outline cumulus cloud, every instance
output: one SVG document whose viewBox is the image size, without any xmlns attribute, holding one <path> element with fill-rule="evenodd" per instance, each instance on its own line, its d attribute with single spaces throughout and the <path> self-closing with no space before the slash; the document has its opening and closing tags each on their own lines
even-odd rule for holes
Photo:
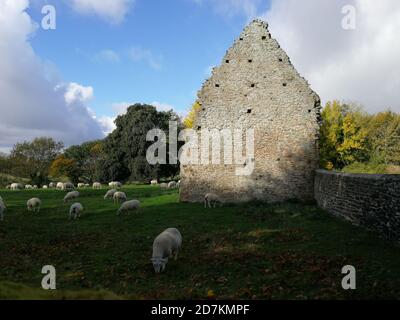
<svg viewBox="0 0 400 320">
<path fill-rule="evenodd" d="M 118 24 L 122 22 L 129 11 L 130 7 L 134 2 L 134 0 L 72 0 L 71 5 L 74 10 L 80 14 L 89 15 L 95 15 L 112 24 Z"/>
<path fill-rule="evenodd" d="M 363 104 L 368 111 L 374 112 L 383 110 L 390 107 L 394 111 L 400 112 L 400 79 L 398 75 L 400 68 L 400 38 L 399 34 L 400 26 L 400 2 L 396 0 L 385 0 L 381 1 L 367 0 L 343 0 L 331 1 L 309 0 L 272 0 L 271 10 L 262 16 L 269 22 L 271 31 L 287 52 L 298 69 L 308 80 L 324 101 L 335 99 L 354 101 Z M 343 30 L 342 25 L 342 8 L 346 5 L 352 5 L 356 10 L 356 30 Z"/>
<path fill-rule="evenodd" d="M 45 64 L 38 58 L 29 42 L 29 38 L 36 31 L 37 26 L 25 11 L 29 4 L 29 0 L 8 0 L 0 2 L 0 116 L 0 149 L 8 148 L 15 143 L 24 140 L 29 140 L 38 136 L 50 136 L 67 144 L 78 143 L 83 141 L 102 137 L 102 132 L 100 126 L 89 113 L 83 102 L 91 97 L 93 93 L 91 87 L 84 87 L 75 83 L 68 85 L 60 85 L 58 80 L 54 78 Z"/>
<path fill-rule="evenodd" d="M 66 103 L 71 104 L 75 102 L 80 102 L 84 103 L 87 102 L 93 98 L 93 88 L 90 86 L 86 87 L 74 82 L 73 83 L 69 83 L 66 87 L 64 95 Z"/>
</svg>

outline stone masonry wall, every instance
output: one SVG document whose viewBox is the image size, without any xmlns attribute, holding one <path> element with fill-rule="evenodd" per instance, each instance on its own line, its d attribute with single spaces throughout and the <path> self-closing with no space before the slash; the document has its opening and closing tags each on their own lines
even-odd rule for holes
<svg viewBox="0 0 400 320">
<path fill-rule="evenodd" d="M 400 240 L 400 175 L 385 175 L 351 174 L 319 170 L 316 172 L 315 185 L 315 198 L 319 206 L 332 214 L 343 218 L 354 224 L 366 227 L 366 228 L 377 232 L 387 239 L 398 241 Z"/>
<path fill-rule="evenodd" d="M 194 129 L 200 133 L 202 128 L 213 129 L 246 129 L 253 128 L 255 133 L 255 155 L 253 160 L 255 168 L 251 176 L 236 176 L 237 165 L 226 164 L 208 165 L 181 165 L 181 200 L 192 202 L 202 201 L 205 193 L 214 192 L 228 202 L 237 202 L 255 200 L 274 202 L 296 199 L 304 200 L 313 199 L 315 170 L 318 169 L 318 149 L 317 144 L 320 121 L 320 98 L 309 86 L 306 80 L 300 76 L 276 40 L 272 38 L 266 23 L 256 19 L 246 28 L 225 55 L 220 66 L 214 69 L 211 78 L 206 81 L 198 94 L 198 100 L 201 106 Z"/>
</svg>

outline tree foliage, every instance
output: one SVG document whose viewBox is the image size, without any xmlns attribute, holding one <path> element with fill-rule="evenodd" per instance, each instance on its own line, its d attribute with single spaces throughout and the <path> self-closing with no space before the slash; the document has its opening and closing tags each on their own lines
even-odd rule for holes
<svg viewBox="0 0 400 320">
<path fill-rule="evenodd" d="M 184 118 L 183 124 L 185 128 L 189 129 L 193 128 L 193 127 L 199 111 L 200 111 L 201 107 L 200 103 L 197 100 L 192 106 L 191 111 L 190 109 L 189 113 L 185 119 Z"/>
<path fill-rule="evenodd" d="M 337 101 L 327 103 L 322 113 L 323 123 L 321 129 L 319 142 L 321 167 L 329 169 L 339 169 L 348 168 L 349 171 L 359 170 L 370 173 L 376 170 L 376 172 L 382 172 L 385 165 L 400 165 L 400 115 L 394 113 L 390 111 L 381 112 L 373 115 L 363 112 L 361 108 L 353 105 L 343 104 Z"/>
<path fill-rule="evenodd" d="M 20 177 L 31 179 L 33 184 L 41 185 L 43 183 L 47 181 L 50 167 L 55 158 L 60 154 L 64 146 L 62 142 L 57 142 L 51 138 L 41 137 L 42 138 L 37 138 L 30 142 L 17 143 L 10 152 L 10 159 L 13 163 L 13 174 Z"/>
<path fill-rule="evenodd" d="M 146 136 L 149 131 L 156 128 L 164 131 L 167 135 L 168 142 L 169 121 L 176 121 L 179 125 L 179 118 L 173 111 L 163 112 L 157 111 L 155 107 L 148 105 L 136 104 L 129 107 L 126 114 L 119 116 L 115 122 L 117 128 L 104 140 L 104 150 L 106 158 L 103 164 L 103 168 L 104 180 L 116 180 L 147 181 L 157 178 L 174 176 L 180 170 L 178 165 L 163 164 L 151 165 L 147 162 L 146 155 L 147 149 L 153 142 L 146 141 Z"/>
</svg>

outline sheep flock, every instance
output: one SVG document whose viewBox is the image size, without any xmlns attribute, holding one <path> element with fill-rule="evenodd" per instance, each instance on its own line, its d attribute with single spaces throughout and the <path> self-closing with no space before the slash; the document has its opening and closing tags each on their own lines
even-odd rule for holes
<svg viewBox="0 0 400 320">
<path fill-rule="evenodd" d="M 153 253 L 151 259 L 155 273 L 162 273 L 165 269 L 169 258 L 174 257 L 176 261 L 182 245 L 182 237 L 180 231 L 175 228 L 168 228 L 157 236 L 154 240 L 153 245 Z M 81 194 L 71 182 L 53 182 L 42 186 L 41 190 L 58 190 L 67 192 L 62 200 L 63 204 L 74 203 L 69 206 L 68 215 L 68 220 L 76 221 L 80 219 L 82 214 L 86 210 L 83 204 L 75 201 L 80 198 Z M 132 212 L 141 213 L 141 202 L 136 199 L 129 199 L 126 193 L 120 190 L 123 186 L 121 182 L 113 181 L 107 185 L 112 189 L 107 190 L 104 196 L 104 200 L 113 200 L 115 205 L 119 205 L 116 215 L 128 215 Z M 42 207 L 42 200 L 36 196 L 27 200 L 26 205 L 27 211 L 35 214 L 39 214 Z M 207 193 L 204 197 L 204 204 L 205 208 L 215 208 L 217 204 L 223 205 L 220 197 L 213 193 Z M 159 183 L 158 180 L 152 180 L 149 185 L 162 189 L 180 189 L 181 181 L 174 181 Z M 13 191 L 28 190 L 32 193 L 39 188 L 37 185 L 24 185 L 20 183 L 12 183 L 6 188 Z M 89 188 L 91 187 L 96 190 L 104 188 L 100 182 L 95 182 L 91 184 L 83 183 L 77 183 L 77 189 Z M 5 221 L 5 214 L 8 210 L 4 200 L 0 195 L 0 222 Z"/>
</svg>

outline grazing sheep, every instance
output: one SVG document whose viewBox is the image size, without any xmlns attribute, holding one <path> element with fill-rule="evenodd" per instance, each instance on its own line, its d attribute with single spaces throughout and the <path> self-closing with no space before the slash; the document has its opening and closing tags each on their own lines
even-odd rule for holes
<svg viewBox="0 0 400 320">
<path fill-rule="evenodd" d="M 63 190 L 64 187 L 64 183 L 63 182 L 59 182 L 56 184 L 56 188 L 60 190 Z"/>
<path fill-rule="evenodd" d="M 25 189 L 30 189 L 28 190 L 33 189 L 33 186 L 31 185 L 25 185 Z"/>
<path fill-rule="evenodd" d="M 129 211 L 138 210 L 140 209 L 140 202 L 137 200 L 129 200 L 131 201 L 127 201 L 122 204 L 117 213 L 117 215 L 120 215 L 121 213 L 125 213 L 129 214 Z"/>
<path fill-rule="evenodd" d="M 85 184 L 83 183 L 78 183 L 77 187 L 80 188 L 86 187 L 85 186 Z"/>
<path fill-rule="evenodd" d="M 158 185 L 158 181 L 157 180 L 153 180 L 149 183 L 152 185 Z"/>
<path fill-rule="evenodd" d="M 52 181 L 49 185 L 49 188 L 56 188 L 57 184 L 53 182 Z"/>
<path fill-rule="evenodd" d="M 33 198 L 27 201 L 27 210 L 30 211 L 37 212 L 35 211 L 40 212 L 41 202 L 41 200 L 37 198 Z"/>
<path fill-rule="evenodd" d="M 163 272 L 168 262 L 169 257 L 174 256 L 175 260 L 177 260 L 178 254 L 182 244 L 182 238 L 181 234 L 178 229 L 174 228 L 168 228 L 156 237 L 153 243 L 153 252 L 151 261 L 152 261 L 155 273 Z"/>
<path fill-rule="evenodd" d="M 160 186 L 161 189 L 167 189 L 168 188 L 168 184 L 166 183 L 161 183 Z"/>
<path fill-rule="evenodd" d="M 43 185 L 42 189 L 48 189 L 48 186 L 47 185 Z"/>
<path fill-rule="evenodd" d="M 38 189 L 38 187 L 39 186 L 35 185 L 34 184 L 33 189 Z"/>
<path fill-rule="evenodd" d="M 72 183 L 68 182 L 66 183 L 64 183 L 62 189 L 63 191 L 74 190 L 75 188 L 75 187 Z"/>
<path fill-rule="evenodd" d="M 114 202 L 115 204 L 115 202 L 119 203 L 120 201 L 123 202 L 127 200 L 127 197 L 125 193 L 123 192 L 115 192 L 113 196 Z"/>
<path fill-rule="evenodd" d="M 114 195 L 117 191 L 116 189 L 110 189 L 112 190 L 108 190 L 104 197 L 104 199 L 113 199 Z"/>
<path fill-rule="evenodd" d="M 90 184 L 86 183 L 85 186 L 87 188 L 91 187 L 90 186 Z"/>
<path fill-rule="evenodd" d="M 12 189 L 10 190 L 20 190 L 24 188 L 24 186 L 22 184 L 18 183 L 12 183 L 10 188 Z"/>
<path fill-rule="evenodd" d="M 121 183 L 117 181 L 112 181 L 114 182 L 110 182 L 109 185 L 110 187 L 119 189 L 120 188 L 122 187 L 122 183 Z"/>
<path fill-rule="evenodd" d="M 223 203 L 219 196 L 216 196 L 218 195 L 211 193 L 209 193 L 205 195 L 204 200 L 204 204 L 205 208 L 207 208 L 207 204 L 210 209 L 212 206 L 212 204 L 215 209 L 218 202 L 219 203 L 221 207 Z"/>
<path fill-rule="evenodd" d="M 92 189 L 101 189 L 102 185 L 101 187 L 101 183 L 97 182 L 94 182 L 92 187 L 94 188 Z"/>
<path fill-rule="evenodd" d="M 80 218 L 81 214 L 82 213 L 84 209 L 82 205 L 79 203 L 73 203 L 75 204 L 71 205 L 69 213 L 69 220 L 73 219 L 75 220 Z"/>
<path fill-rule="evenodd" d="M 80 195 L 78 191 L 73 191 L 68 193 L 67 193 L 65 197 L 64 198 L 64 203 L 66 203 L 70 201 L 79 197 L 79 195 Z"/>
<path fill-rule="evenodd" d="M 168 189 L 172 189 L 176 188 L 177 183 L 174 181 L 172 181 L 168 183 Z"/>
</svg>

